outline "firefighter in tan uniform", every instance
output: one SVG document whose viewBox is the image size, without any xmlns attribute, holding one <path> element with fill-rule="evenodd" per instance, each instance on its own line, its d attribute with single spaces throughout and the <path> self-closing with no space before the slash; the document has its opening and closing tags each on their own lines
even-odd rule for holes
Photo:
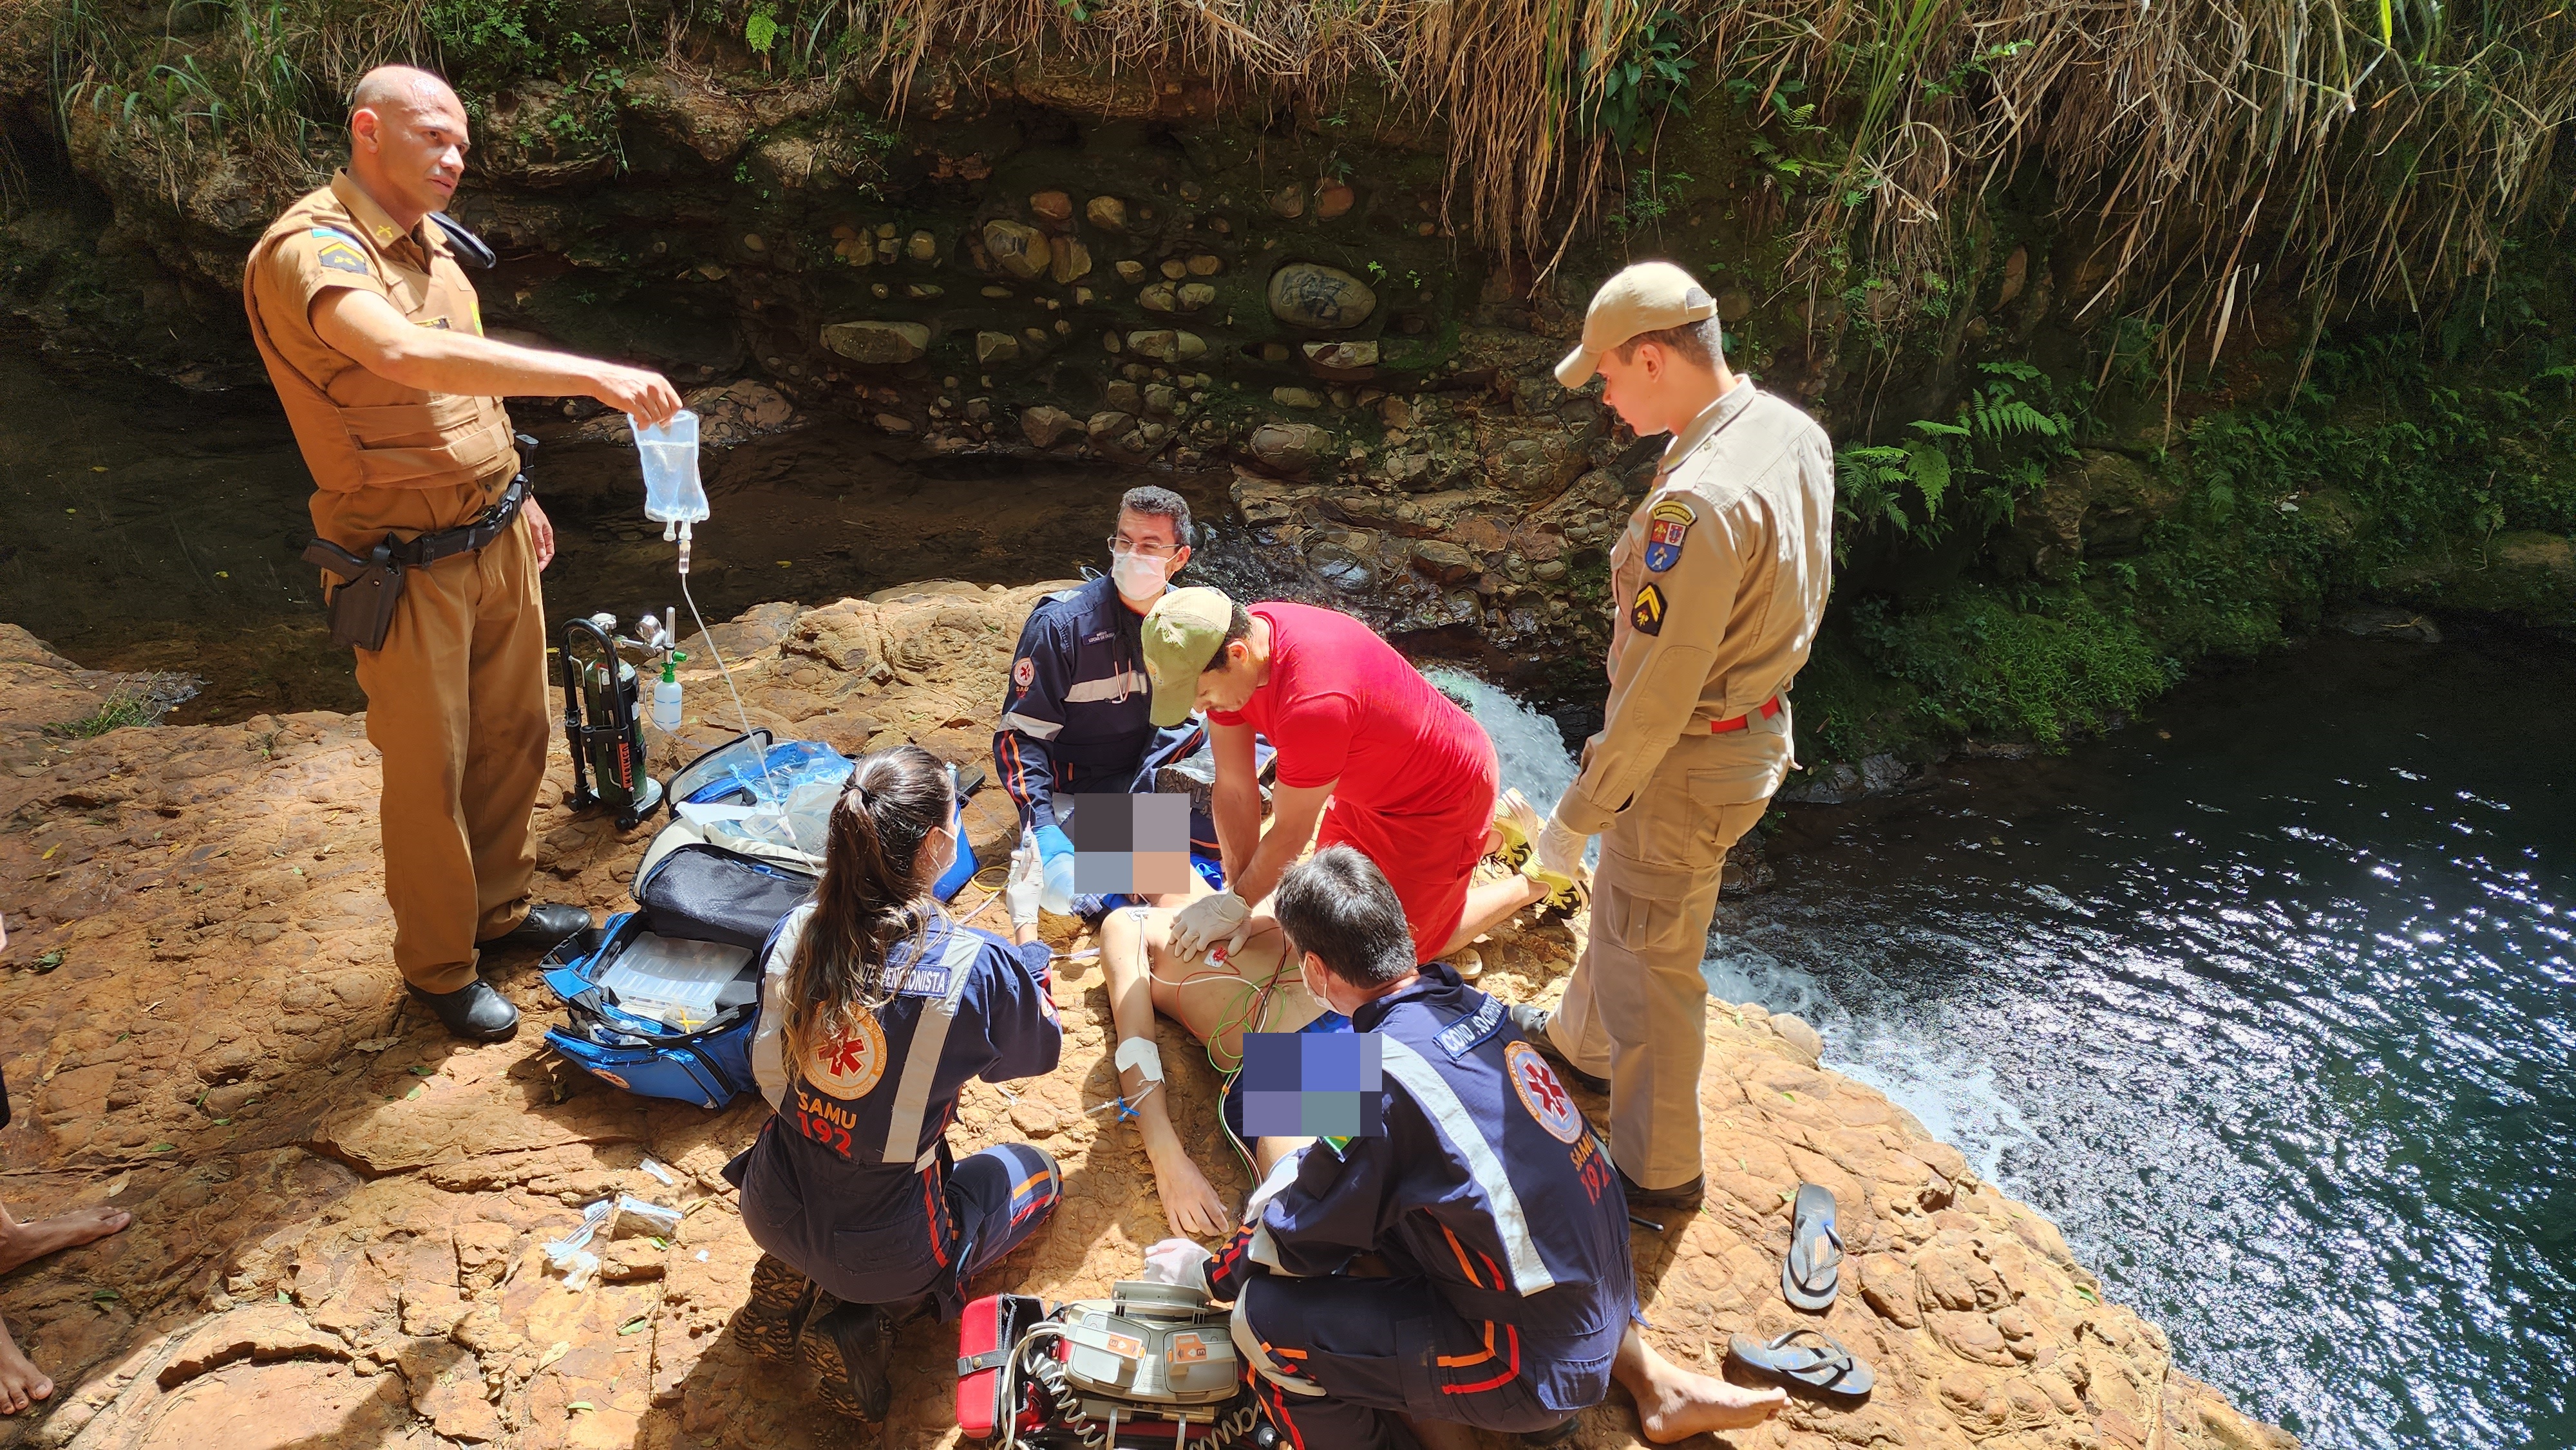
<svg viewBox="0 0 2576 1450">
<path fill-rule="evenodd" d="M 1611 1149 L 1633 1206 L 1696 1207 L 1702 1199 L 1700 1081 L 1706 987 L 1700 970 L 1727 849 L 1757 822 L 1793 762 L 1788 688 L 1808 656 L 1830 583 L 1833 463 L 1829 439 L 1809 417 L 1726 367 L 1712 298 L 1677 266 L 1656 261 L 1630 267 L 1604 285 L 1589 307 L 1581 346 L 1558 366 L 1557 378 L 1570 389 L 1601 372 L 1605 400 L 1638 435 L 1672 434 L 1657 474 L 1611 557 L 1615 611 L 1606 722 L 1586 746 L 1578 779 L 1562 794 L 1532 856 L 1531 873 L 1556 886 L 1579 874 L 1587 837 L 1603 836 L 1586 948 L 1556 1009 L 1514 1008 L 1521 1029 L 1611 1100 Z"/>
<path fill-rule="evenodd" d="M 531 823 L 550 733 L 539 573 L 553 555 L 553 531 L 526 487 L 502 395 L 589 396 L 654 423 L 680 407 L 669 383 L 650 372 L 486 340 L 475 296 L 439 217 L 462 175 L 468 123 L 456 95 L 433 74 L 390 66 L 367 74 L 352 94 L 350 166 L 287 209 L 250 252 L 243 284 L 250 327 L 316 484 L 310 511 L 319 542 L 378 566 L 370 575 L 326 574 L 336 636 L 354 644 L 370 739 L 382 753 L 381 829 L 397 969 L 454 1034 L 495 1041 L 516 1031 L 517 1009 L 476 974 L 480 949 L 551 945 L 590 923 L 584 908 L 529 901 L 534 863 Z M 400 594 L 371 623 L 346 606 L 388 590 L 389 566 L 399 566 Z"/>
</svg>

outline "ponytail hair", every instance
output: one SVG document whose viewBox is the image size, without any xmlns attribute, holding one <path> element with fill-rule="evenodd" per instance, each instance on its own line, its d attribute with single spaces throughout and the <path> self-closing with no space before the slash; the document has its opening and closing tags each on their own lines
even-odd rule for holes
<svg viewBox="0 0 2576 1450">
<path fill-rule="evenodd" d="M 953 804 L 945 767 L 927 749 L 908 744 L 864 756 L 857 762 L 829 815 L 824 868 L 815 893 L 815 904 L 788 970 L 787 993 L 791 1011 L 784 1033 L 788 1061 L 800 1071 L 814 1044 L 838 1042 L 857 1029 L 857 1018 L 886 1004 L 909 975 L 912 961 L 891 984 L 886 979 L 887 960 L 898 941 L 918 935 L 941 911 L 931 893 L 921 849 L 928 836 L 951 819 Z"/>
</svg>

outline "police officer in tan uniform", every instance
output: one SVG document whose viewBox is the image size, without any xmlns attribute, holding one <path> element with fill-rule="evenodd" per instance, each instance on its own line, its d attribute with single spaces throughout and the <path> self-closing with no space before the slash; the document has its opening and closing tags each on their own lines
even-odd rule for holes
<svg viewBox="0 0 2576 1450">
<path fill-rule="evenodd" d="M 554 554 L 553 530 L 527 489 L 502 395 L 588 396 L 653 423 L 681 406 L 669 382 L 648 371 L 489 341 L 453 242 L 436 220 L 460 182 L 469 135 L 460 100 L 428 72 L 388 66 L 365 75 L 352 94 L 350 165 L 287 209 L 251 250 L 243 283 L 250 328 L 316 484 L 310 512 L 321 542 L 400 566 L 401 588 L 375 647 L 355 651 L 370 739 L 382 753 L 381 827 L 396 965 L 411 988 L 457 1036 L 498 1041 L 516 1031 L 517 1009 L 476 974 L 482 948 L 549 946 L 590 923 L 586 909 L 529 900 L 535 858 L 530 828 L 550 733 L 539 573 Z M 384 568 L 370 578 L 326 577 L 325 590 L 387 587 Z"/>
<path fill-rule="evenodd" d="M 1699 1098 L 1706 988 L 1700 969 L 1727 849 L 1757 822 L 1793 762 L 1788 688 L 1808 655 L 1830 584 L 1833 460 L 1828 438 L 1810 418 L 1727 368 L 1711 296 L 1674 264 L 1634 265 L 1605 283 L 1590 305 L 1581 344 L 1555 373 L 1569 389 L 1601 373 L 1605 400 L 1638 435 L 1672 434 L 1657 474 L 1611 557 L 1615 605 L 1607 717 L 1537 842 L 1529 872 L 1554 887 L 1578 875 L 1588 836 L 1603 836 L 1587 945 L 1557 1008 L 1514 1008 L 1521 1030 L 1611 1100 L 1611 1151 L 1633 1206 L 1697 1207 L 1703 1192 Z"/>
</svg>

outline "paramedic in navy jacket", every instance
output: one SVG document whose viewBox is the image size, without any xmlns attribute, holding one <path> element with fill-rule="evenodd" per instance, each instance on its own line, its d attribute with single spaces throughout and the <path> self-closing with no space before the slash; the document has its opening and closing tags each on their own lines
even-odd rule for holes
<svg viewBox="0 0 2576 1450">
<path fill-rule="evenodd" d="M 1058 795 L 1151 793 L 1158 768 L 1195 753 L 1204 739 L 1204 724 L 1194 719 L 1160 731 L 1149 720 L 1151 690 L 1141 659 L 1140 620 L 1190 558 L 1188 503 L 1169 489 L 1144 485 L 1124 493 L 1111 540 L 1112 572 L 1042 600 L 1027 620 L 1015 653 L 994 752 L 1000 780 L 1019 808 L 1024 829 L 1034 835 L 1049 873 L 1048 910 L 1094 916 L 1108 903 L 1071 894 L 1073 843 L 1058 821 Z M 1213 822 L 1194 812 L 1190 831 L 1196 852 L 1212 859 L 1219 853 Z"/>
<path fill-rule="evenodd" d="M 1758 1423 L 1785 1400 L 1779 1389 L 1753 1391 L 1678 1370 L 1645 1345 L 1632 1326 L 1637 1302 L 1623 1197 L 1603 1147 L 1546 1062 L 1510 1023 L 1502 1002 L 1463 984 L 1443 962 L 1418 967 L 1401 903 L 1365 855 L 1336 845 L 1288 872 L 1275 892 L 1277 915 L 1309 990 L 1381 1040 L 1383 1135 L 1319 1141 L 1283 1162 L 1256 1194 L 1245 1226 L 1215 1255 L 1183 1238 L 1149 1249 L 1147 1277 L 1195 1285 L 1235 1304 L 1233 1331 L 1254 1388 L 1286 1444 L 1312 1450 L 1367 1450 L 1404 1444 L 1388 1413 L 1522 1433 L 1547 1431 L 1604 1398 L 1614 1376 L 1634 1393 L 1651 1440 Z M 1372 1252 L 1386 1263 L 1390 1277 L 1352 1277 L 1353 1259 Z"/>
<path fill-rule="evenodd" d="M 813 901 L 788 914 L 765 947 L 762 1008 L 751 1051 L 756 1078 L 775 1110 L 752 1147 L 727 1166 L 750 1237 L 763 1249 L 737 1328 L 753 1351 L 781 1360 L 800 1353 L 822 1375 L 824 1399 L 841 1413 L 881 1423 L 889 1401 L 885 1362 L 894 1328 L 918 1314 L 957 1315 L 965 1281 L 1018 1246 L 1051 1214 L 1061 1176 L 1049 1154 L 1023 1143 L 989 1147 L 953 1164 L 944 1134 L 968 1078 L 999 1082 L 1046 1074 L 1058 1065 L 1062 1030 L 1052 1000 L 1048 949 L 1036 940 L 1038 873 L 1033 849 L 1016 855 L 1007 889 L 1017 944 L 949 920 L 930 891 L 956 854 L 947 768 L 927 751 L 908 744 L 861 758 L 831 812 L 823 873 Z"/>
</svg>

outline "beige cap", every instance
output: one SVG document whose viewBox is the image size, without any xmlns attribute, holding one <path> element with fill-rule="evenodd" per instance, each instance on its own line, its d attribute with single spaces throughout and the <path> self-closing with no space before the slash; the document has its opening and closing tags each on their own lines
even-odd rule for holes
<svg viewBox="0 0 2576 1450">
<path fill-rule="evenodd" d="M 1656 261 L 1630 265 L 1603 284 L 1589 304 L 1580 346 L 1557 365 L 1554 376 L 1567 389 L 1580 387 L 1592 377 L 1603 354 L 1640 335 L 1709 319 L 1717 312 L 1713 297 L 1684 270 L 1669 262 Z"/>
<path fill-rule="evenodd" d="M 1142 652 L 1152 690 L 1149 717 L 1156 727 L 1171 727 L 1187 719 L 1195 703 L 1198 677 L 1213 661 L 1226 636 L 1236 606 L 1228 596 L 1213 587 L 1191 587 L 1166 591 L 1154 604 L 1141 623 Z"/>
</svg>

